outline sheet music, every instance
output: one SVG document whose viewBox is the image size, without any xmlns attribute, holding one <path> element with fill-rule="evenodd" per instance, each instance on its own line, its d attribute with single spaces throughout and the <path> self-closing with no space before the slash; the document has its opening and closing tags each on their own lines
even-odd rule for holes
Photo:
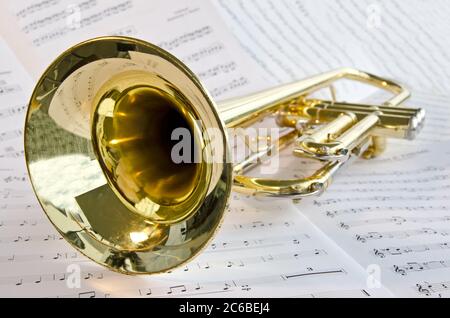
<svg viewBox="0 0 450 318">
<path fill-rule="evenodd" d="M 444 278 L 449 277 L 450 241 L 446 240 L 450 234 L 450 214 L 449 177 L 450 144 L 448 127 L 445 123 L 450 119 L 449 96 L 414 91 L 412 98 L 405 103 L 413 107 L 423 107 L 427 112 L 427 120 L 424 129 L 413 142 L 393 139 L 388 140 L 388 147 L 383 155 L 369 161 L 357 159 L 337 174 L 331 185 L 321 197 L 301 200 L 296 203 L 298 209 L 349 256 L 375 277 L 396 296 L 429 297 L 449 297 L 450 282 Z M 310 159 L 291 157 L 292 146 L 281 152 L 279 171 L 276 176 L 281 178 L 306 177 L 318 168 L 319 163 Z M 384 94 L 366 97 L 367 102 L 379 102 L 385 100 Z"/>
<path fill-rule="evenodd" d="M 265 203 L 254 204 L 253 200 L 235 196 L 230 207 L 225 223 L 219 235 L 209 247 L 195 260 L 171 273 L 150 277 L 139 276 L 135 277 L 116 274 L 86 260 L 57 237 L 43 238 L 32 225 L 27 228 L 29 240 L 2 241 L 2 256 L 0 262 L 4 272 L 0 278 L 0 296 L 11 296 L 106 297 L 189 297 L 203 296 L 237 297 L 287 296 L 316 297 L 337 294 L 340 290 L 353 295 L 362 297 L 373 296 L 390 296 L 389 292 L 378 286 L 368 284 L 366 275 L 352 260 L 337 253 L 337 249 L 325 239 L 289 204 L 270 204 L 270 211 Z M 74 276 L 72 268 L 80 269 L 80 288 L 69 288 Z M 1 230 L 1 238 L 4 239 L 8 233 L 17 233 L 18 226 L 10 225 Z M 40 233 L 52 233 L 50 226 L 43 226 Z M 268 217 L 275 212 L 277 217 Z"/>
<path fill-rule="evenodd" d="M 1 30 L 5 31 L 3 36 L 16 53 L 21 61 L 36 80 L 49 64 L 61 53 L 73 45 L 90 38 L 107 35 L 123 35 L 137 37 L 155 44 L 174 54 L 188 65 L 199 77 L 209 90 L 213 98 L 220 99 L 241 95 L 247 92 L 261 89 L 271 83 L 270 79 L 266 79 L 258 70 L 254 61 L 241 52 L 238 44 L 210 3 L 203 1 L 173 1 L 167 6 L 167 1 L 125 0 L 61 0 L 53 1 L 41 0 L 29 1 L 21 0 L 12 2 L 1 2 L 0 7 L 2 9 Z"/>
<path fill-rule="evenodd" d="M 450 165 L 450 144 L 447 142 L 427 151 L 392 161 L 362 162 L 336 177 L 334 183 L 322 197 L 311 200 L 305 200 L 298 203 L 299 210 L 327 235 L 365 268 L 371 268 L 378 273 L 381 283 L 397 296 L 449 296 L 442 284 L 446 285 L 445 277 L 450 277 L 450 197 L 449 193 Z"/>
<path fill-rule="evenodd" d="M 33 84 L 26 71 L 35 78 L 60 51 L 85 38 L 107 34 L 131 35 L 149 40 L 180 56 L 199 76 L 218 99 L 243 94 L 275 83 L 289 81 L 332 68 L 349 65 L 401 79 L 428 92 L 445 90 L 449 60 L 445 55 L 445 39 L 437 21 L 445 17 L 447 9 L 442 1 L 435 7 L 417 3 L 424 16 L 418 17 L 413 6 L 404 8 L 395 3 L 375 1 L 378 7 L 354 1 L 344 6 L 343 2 L 313 2 L 267 1 L 215 1 L 215 5 L 228 22 L 233 21 L 233 28 L 247 57 L 208 3 L 203 1 L 178 1 L 168 9 L 160 1 L 152 2 L 136 0 L 92 1 L 37 0 L 32 2 L 18 1 L 0 4 L 3 9 L 1 28 L 14 53 L 0 40 L 0 222 L 0 296 L 108 297 L 125 296 L 148 297 L 237 297 L 287 297 L 450 296 L 450 272 L 449 143 L 447 96 L 415 93 L 411 106 L 426 107 L 428 112 L 426 129 L 419 137 L 420 146 L 391 140 L 386 155 L 371 162 L 356 161 L 352 168 L 338 175 L 329 190 L 323 197 L 299 202 L 295 208 L 291 203 L 276 200 L 262 201 L 233 194 L 220 234 L 200 256 L 185 266 L 163 275 L 147 277 L 132 277 L 116 274 L 92 263 L 62 240 L 43 213 L 31 189 L 23 158 L 23 124 L 28 96 Z M 401 38 L 395 34 L 415 33 L 421 25 L 408 18 L 399 24 L 393 22 L 403 15 L 427 22 L 430 28 L 418 33 L 417 46 L 408 35 Z M 374 28 L 357 28 L 364 23 L 376 23 L 366 8 L 382 9 L 382 24 Z M 308 171 L 296 169 L 283 154 L 279 165 L 289 173 L 306 175 Z M 328 36 L 325 20 L 340 31 Z M 308 160 L 288 157 L 303 169 Z M 389 35 L 390 28 L 398 28 L 397 33 Z M 325 5 L 337 12 L 321 10 Z M 418 62 L 423 57 L 429 68 Z M 366 97 L 366 91 L 360 96 L 356 94 L 352 98 Z M 404 50 L 411 53 L 403 60 Z M 423 47 L 432 52 L 428 57 Z M 439 147 L 432 147 L 437 142 L 443 142 Z M 367 44 L 364 39 L 376 39 Z"/>
<path fill-rule="evenodd" d="M 313 74 L 344 66 L 351 66 L 400 80 L 416 89 L 425 89 L 430 92 L 446 93 L 450 80 L 450 59 L 448 53 L 450 28 L 446 22 L 450 9 L 446 0 L 434 1 L 432 4 L 418 0 L 409 1 L 367 0 L 326 1 L 256 0 L 251 1 L 243 0 L 214 0 L 215 5 L 246 51 L 260 66 L 265 73 L 279 82 L 289 82 Z M 365 97 L 352 94 L 352 98 Z"/>
</svg>

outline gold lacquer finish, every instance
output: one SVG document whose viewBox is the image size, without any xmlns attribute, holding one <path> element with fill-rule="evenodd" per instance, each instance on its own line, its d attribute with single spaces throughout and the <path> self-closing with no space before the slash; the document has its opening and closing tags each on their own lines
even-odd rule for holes
<svg viewBox="0 0 450 318">
<path fill-rule="evenodd" d="M 201 133 L 195 121 L 200 119 L 189 101 L 182 98 L 181 92 L 174 88 L 164 88 L 165 82 L 154 75 L 139 71 L 131 71 L 118 74 L 106 82 L 97 94 L 94 104 L 92 135 L 93 147 L 103 171 L 116 194 L 129 209 L 145 217 L 150 221 L 161 223 L 172 223 L 177 222 L 195 212 L 204 198 L 206 189 L 204 184 L 200 184 L 197 180 L 204 180 L 207 187 L 211 168 L 205 161 L 196 161 L 195 158 L 200 156 L 203 141 L 198 138 Z M 185 129 L 195 140 L 190 140 L 194 146 L 188 162 L 173 162 L 172 151 L 179 141 L 173 139 L 173 132 L 177 129 Z"/>
<path fill-rule="evenodd" d="M 26 120 L 25 143 L 27 165 L 35 192 L 46 214 L 64 238 L 85 255 L 96 262 L 116 271 L 127 274 L 148 274 L 164 272 L 187 262 L 204 248 L 213 236 L 221 222 L 231 189 L 255 195 L 297 198 L 320 193 L 330 184 L 332 176 L 351 158 L 359 156 L 370 158 L 380 154 L 385 149 L 385 137 L 412 139 L 423 125 L 424 110 L 399 107 L 410 94 L 404 87 L 392 81 L 352 69 L 340 69 L 255 94 L 216 105 L 194 74 L 181 62 L 164 50 L 146 42 L 127 37 L 103 37 L 80 43 L 60 55 L 44 73 L 33 92 Z M 278 126 L 292 128 L 289 132 L 268 146 L 253 153 L 243 161 L 233 166 L 229 162 L 229 148 L 225 127 L 247 126 L 269 114 L 276 115 Z M 244 175 L 247 170 L 289 144 L 295 144 L 294 155 L 310 157 L 324 162 L 322 168 L 308 178 L 285 180 L 257 178 Z M 329 86 L 341 78 L 360 81 L 393 92 L 394 96 L 382 105 L 344 103 L 333 100 L 319 100 L 308 97 L 310 93 Z M 182 132 L 188 133 L 192 151 L 180 161 L 174 160 L 173 154 Z"/>
</svg>

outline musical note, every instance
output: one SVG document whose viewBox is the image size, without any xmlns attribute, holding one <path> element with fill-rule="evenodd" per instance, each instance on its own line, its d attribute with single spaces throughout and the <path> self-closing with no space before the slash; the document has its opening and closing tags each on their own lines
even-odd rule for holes
<svg viewBox="0 0 450 318">
<path fill-rule="evenodd" d="M 378 248 L 374 249 L 374 254 L 380 258 L 384 258 L 387 256 L 404 255 L 402 254 L 414 253 L 425 252 L 446 249 L 450 249 L 450 242 L 445 242 L 441 243 L 435 243 L 416 245 L 398 247 L 394 247 Z"/>
<path fill-rule="evenodd" d="M 9 176 L 5 178 L 3 178 L 3 181 L 6 183 L 20 182 L 24 182 L 28 181 L 28 177 L 24 175 L 25 176 Z"/>
<path fill-rule="evenodd" d="M 168 290 L 167 294 L 180 293 L 185 293 L 187 290 L 185 285 L 181 285 L 177 286 L 173 286 L 169 287 L 169 292 Z"/>
<path fill-rule="evenodd" d="M 379 240 L 388 238 L 391 239 L 402 239 L 414 236 L 425 235 L 438 235 L 445 236 L 450 235 L 450 230 L 437 230 L 430 228 L 421 228 L 423 229 L 415 230 L 396 231 L 382 232 L 370 232 L 366 234 L 356 234 L 355 236 L 357 241 L 364 243 L 370 240 Z"/>
<path fill-rule="evenodd" d="M 25 18 L 29 15 L 33 14 L 42 10 L 48 9 L 50 7 L 57 4 L 60 0 L 42 0 L 40 1 L 35 3 L 29 4 L 15 12 L 15 15 L 20 18 Z"/>
<path fill-rule="evenodd" d="M 132 36 L 136 34 L 137 33 L 137 29 L 132 25 L 128 25 L 130 26 L 123 27 L 114 31 L 111 32 L 112 35 L 121 36 Z"/>
<path fill-rule="evenodd" d="M 2 96 L 16 93 L 21 91 L 21 87 L 19 85 L 15 84 L 11 85 L 0 85 L 0 96 Z"/>
<path fill-rule="evenodd" d="M 444 293 L 450 291 L 450 282 L 446 281 L 448 282 L 443 282 L 435 283 L 425 282 L 416 284 L 416 286 L 417 290 L 420 295 L 431 296 L 436 293 L 438 297 L 441 297 L 443 292 Z"/>
<path fill-rule="evenodd" d="M 60 273 L 45 274 L 35 275 L 24 275 L 20 276 L 0 277 L 0 285 L 17 285 L 38 284 L 50 282 L 55 282 L 64 283 L 68 277 L 64 271 Z M 86 280 L 91 280 L 93 279 L 97 280 L 101 280 L 105 277 L 110 277 L 115 275 L 105 270 L 98 270 L 82 273 L 82 277 Z"/>
<path fill-rule="evenodd" d="M 295 259 L 304 259 L 310 257 L 320 256 L 327 255 L 327 252 L 324 250 L 314 249 L 316 250 L 294 251 L 287 253 L 273 253 L 275 254 L 239 258 L 222 261 L 216 261 L 212 260 L 206 263 L 199 262 L 196 264 L 188 265 L 182 270 L 185 271 L 199 269 L 207 269 L 220 267 L 225 268 L 229 268 L 242 267 L 260 263 L 275 262 L 291 261 Z"/>
<path fill-rule="evenodd" d="M 440 261 L 418 262 L 409 262 L 405 265 L 393 265 L 394 271 L 402 275 L 406 275 L 411 272 L 417 272 L 429 270 L 446 268 L 450 268 L 450 260 L 442 260 L 444 261 Z"/>
<path fill-rule="evenodd" d="M 200 295 L 212 295 L 225 292 L 242 292 L 246 294 L 252 291 L 262 285 L 269 284 L 282 284 L 287 287 L 291 283 L 295 284 L 297 280 L 307 277 L 321 276 L 324 277 L 330 277 L 334 275 L 343 276 L 347 274 L 343 269 L 337 268 L 331 268 L 329 269 L 316 269 L 293 272 L 277 275 L 268 275 L 255 278 L 243 279 L 237 279 L 230 281 L 211 281 L 203 283 L 196 283 L 179 285 L 175 285 L 167 287 L 141 288 L 136 289 L 136 295 L 140 297 L 183 296 Z M 116 296 L 112 292 L 110 296 Z M 120 290 L 115 292 L 120 294 Z"/>
<path fill-rule="evenodd" d="M 244 77 L 241 76 L 240 78 L 231 80 L 230 82 L 226 84 L 216 88 L 210 90 L 211 95 L 216 98 L 231 91 L 233 91 L 248 84 L 248 79 Z"/>
<path fill-rule="evenodd" d="M 48 235 L 31 235 L 25 236 L 21 235 L 10 237 L 0 237 L 0 242 L 1 244 L 12 243 L 18 243 L 37 242 L 58 241 L 64 239 L 59 235 L 50 234 Z"/>
<path fill-rule="evenodd" d="M 131 9 L 133 6 L 133 2 L 129 0 L 128 1 L 124 1 L 112 6 L 102 8 L 98 8 L 97 12 L 91 13 L 91 14 L 79 19 L 77 22 L 77 28 L 74 28 L 69 25 L 65 25 L 51 31 L 43 33 L 44 34 L 34 37 L 32 40 L 33 45 L 37 47 L 41 47 L 49 42 L 56 41 L 70 33 L 74 32 L 76 30 L 83 29 L 106 18 L 124 13 Z M 36 30 L 32 28 L 33 24 L 31 24 L 27 31 L 29 33 Z M 52 23 L 61 21 L 60 17 L 57 17 Z M 38 21 L 37 24 L 41 28 L 45 26 L 42 22 L 40 25 Z M 64 12 L 60 15 L 63 16 L 68 13 Z"/>
<path fill-rule="evenodd" d="M 340 224 L 341 228 L 348 229 L 355 227 L 363 226 L 368 225 L 376 225 L 389 223 L 398 225 L 402 225 L 405 223 L 418 223 L 425 224 L 423 223 L 444 222 L 450 222 L 450 216 L 432 217 L 406 217 L 394 216 L 389 218 L 370 219 L 360 220 L 341 222 Z"/>
<path fill-rule="evenodd" d="M 371 213 L 375 213 L 380 211 L 384 211 L 389 210 L 387 211 L 411 212 L 411 213 L 423 211 L 444 211 L 449 209 L 449 206 L 431 206 L 433 205 L 426 206 L 420 205 L 422 206 L 411 206 L 405 205 L 407 206 L 392 207 L 394 206 L 370 206 L 366 207 L 345 209 L 335 210 L 329 210 L 325 212 L 326 216 L 331 218 L 344 215 L 350 214 Z"/>
<path fill-rule="evenodd" d="M 212 34 L 213 30 L 212 30 L 211 26 L 203 26 L 203 27 L 184 33 L 171 40 L 159 42 L 158 46 L 165 49 L 169 51 L 174 49 L 180 46 L 181 45 L 191 42 L 206 36 Z"/>
<path fill-rule="evenodd" d="M 221 74 L 226 74 L 236 70 L 237 64 L 233 61 L 228 63 L 223 64 L 219 64 L 215 66 L 204 71 L 201 71 L 197 73 L 197 74 L 199 78 L 204 80 L 217 76 Z"/>
<path fill-rule="evenodd" d="M 142 296 L 148 296 L 152 295 L 152 291 L 149 287 L 148 289 L 139 289 L 139 295 Z"/>
<path fill-rule="evenodd" d="M 197 62 L 201 60 L 219 53 L 225 49 L 224 45 L 220 43 L 215 43 L 200 49 L 196 52 L 189 54 L 191 55 L 185 56 L 182 60 L 183 62 L 188 63 Z"/>
<path fill-rule="evenodd" d="M 32 219 L 30 220 L 4 220 L 0 221 L 0 228 L 2 227 L 9 226 L 7 227 L 16 226 L 20 227 L 29 226 L 33 226 L 33 227 L 43 223 L 47 221 L 44 219 Z"/>
<path fill-rule="evenodd" d="M 11 107 L 8 108 L 3 110 L 0 110 L 0 119 L 2 119 L 13 116 L 22 114 L 27 110 L 28 106 L 29 105 L 24 104 L 19 106 Z"/>
<path fill-rule="evenodd" d="M 45 261 L 60 260 L 82 260 L 82 256 L 75 252 L 62 252 L 60 253 L 56 253 L 34 254 L 22 254 L 18 255 L 14 254 L 10 256 L 0 256 L 0 263 L 23 262 Z"/>
<path fill-rule="evenodd" d="M 365 202 L 369 201 L 378 202 L 401 201 L 425 201 L 440 200 L 444 201 L 449 200 L 450 196 L 446 195 L 433 196 L 429 195 L 407 196 L 402 195 L 392 196 L 387 195 L 385 196 L 376 196 L 362 197 L 342 198 L 338 198 L 330 199 L 319 201 L 318 200 L 314 201 L 314 204 L 319 207 L 323 207 L 323 206 L 339 204 L 346 203 L 348 204 L 354 202 Z M 431 182 L 434 180 L 426 180 Z"/>
<path fill-rule="evenodd" d="M 262 248 L 270 246 L 278 246 L 290 241 L 293 244 L 299 244 L 301 240 L 311 238 L 306 234 L 300 234 L 289 236 L 275 236 L 268 239 L 246 240 L 239 241 L 213 242 L 207 250 L 206 253 L 212 253 L 217 251 L 226 250 L 239 250 L 245 248 Z"/>
<path fill-rule="evenodd" d="M 65 8 L 57 12 L 52 13 L 41 19 L 33 20 L 22 27 L 22 31 L 25 33 L 29 33 L 45 27 L 51 24 L 53 24 L 62 20 L 64 21 L 74 13 L 70 11 Z M 81 13 L 96 6 L 97 0 L 86 0 L 79 3 L 76 8 Z M 21 17 L 21 15 L 18 16 Z"/>
<path fill-rule="evenodd" d="M 288 228 L 293 225 L 295 224 L 291 221 L 273 222 L 253 221 L 255 222 L 248 223 L 234 224 L 232 225 L 234 229 L 240 229 L 238 230 L 247 229 L 245 230 L 254 229 L 275 228 L 280 227 L 284 227 Z M 229 226 L 227 227 L 223 227 L 223 229 L 227 229 L 231 227 Z"/>
</svg>

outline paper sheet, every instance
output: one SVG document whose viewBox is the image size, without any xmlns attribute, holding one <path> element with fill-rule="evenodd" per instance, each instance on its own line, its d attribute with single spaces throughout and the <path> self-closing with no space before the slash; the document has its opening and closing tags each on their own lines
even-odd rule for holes
<svg viewBox="0 0 450 318">
<path fill-rule="evenodd" d="M 2 35 L 36 81 L 50 63 L 63 51 L 80 42 L 93 37 L 111 35 L 121 35 L 137 37 L 155 44 L 169 51 L 186 63 L 199 77 L 215 99 L 222 99 L 239 95 L 265 87 L 271 83 L 262 76 L 251 59 L 241 52 L 239 45 L 209 2 L 199 1 L 172 1 L 169 6 L 167 1 L 125 0 L 85 0 L 31 1 L 20 0 L 0 3 L 3 14 L 0 22 Z"/>
<path fill-rule="evenodd" d="M 430 3 L 418 0 L 407 1 L 371 0 L 320 1 L 310 0 L 303 1 L 281 0 L 213 0 L 215 5 L 246 51 L 260 66 L 265 73 L 279 82 L 287 82 L 320 72 L 344 66 L 351 66 L 400 80 L 415 89 L 425 89 L 431 92 L 446 93 L 450 81 L 449 34 L 450 28 L 447 19 L 450 9 L 445 0 Z M 353 92 L 352 98 L 365 97 Z"/>
<path fill-rule="evenodd" d="M 445 283 L 446 277 L 450 277 L 450 214 L 449 180 L 450 176 L 450 149 L 448 141 L 442 146 L 425 152 L 388 162 L 384 161 L 359 164 L 338 176 L 328 192 L 321 197 L 313 200 L 304 200 L 298 204 L 298 208 L 319 228 L 365 268 L 372 268 L 377 274 L 382 285 L 388 288 L 397 296 L 450 296 L 445 290 L 433 291 L 426 287 L 430 284 Z"/>
<path fill-rule="evenodd" d="M 368 283 L 366 274 L 350 259 L 338 253 L 338 249 L 309 224 L 291 204 L 270 204 L 270 211 L 266 203 L 260 205 L 242 197 L 235 197 L 219 235 L 205 252 L 187 265 L 170 273 L 151 277 L 130 277 L 111 272 L 85 259 L 61 241 L 46 222 L 33 222 L 30 218 L 40 216 L 41 212 L 35 209 L 26 220 L 15 218 L 4 219 L 0 240 L 2 247 L 1 266 L 3 270 L 0 279 L 0 296 L 13 296 L 104 297 L 129 296 L 134 297 L 193 297 L 197 296 L 244 297 L 271 297 L 318 296 L 323 293 L 329 296 L 338 295 L 340 291 L 356 296 L 390 296 L 389 292 L 374 283 Z M 26 238 L 18 240 L 16 234 L 26 232 Z"/>
</svg>

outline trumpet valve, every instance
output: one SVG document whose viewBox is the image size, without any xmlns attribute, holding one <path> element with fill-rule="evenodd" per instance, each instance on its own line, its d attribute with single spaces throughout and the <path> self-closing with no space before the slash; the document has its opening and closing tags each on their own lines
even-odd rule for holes
<svg viewBox="0 0 450 318">
<path fill-rule="evenodd" d="M 315 159 L 330 161 L 339 160 L 344 160 L 350 156 L 355 149 L 359 155 L 361 145 L 366 144 L 371 130 L 379 123 L 379 112 L 375 112 L 365 117 L 361 120 L 357 121 L 356 117 L 352 112 L 347 112 L 341 114 L 334 120 L 308 133 L 304 134 L 297 139 L 294 154 L 301 156 L 311 157 Z"/>
</svg>

